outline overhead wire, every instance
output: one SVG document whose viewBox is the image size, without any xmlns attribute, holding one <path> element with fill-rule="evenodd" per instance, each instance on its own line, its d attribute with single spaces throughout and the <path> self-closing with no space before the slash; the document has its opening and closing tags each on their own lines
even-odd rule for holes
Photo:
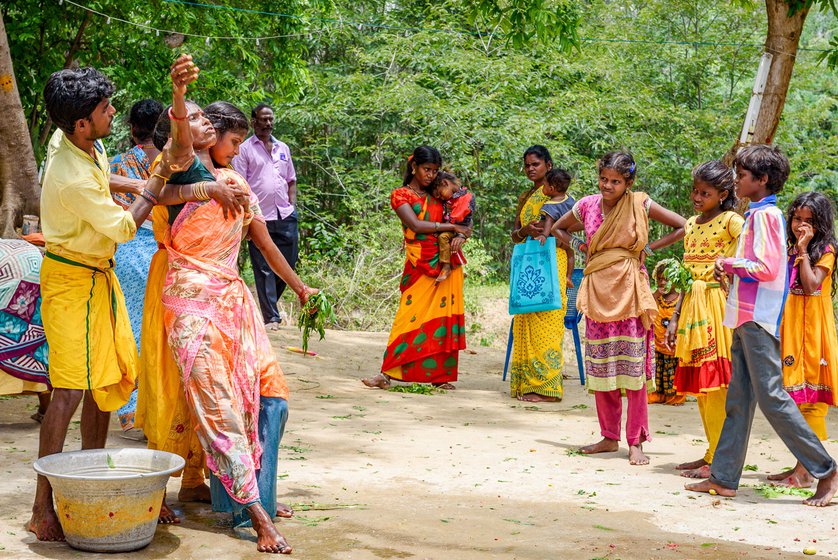
<svg viewBox="0 0 838 560">
<path fill-rule="evenodd" d="M 194 7 L 229 11 L 250 14 L 293 19 L 304 22 L 315 21 L 332 24 L 336 27 L 350 26 L 360 29 L 365 28 L 414 33 L 443 33 L 473 36 L 482 36 L 481 32 L 458 29 L 438 29 L 427 27 L 396 26 L 372 22 L 350 21 L 341 19 L 276 12 L 186 0 L 162 0 L 167 3 Z M 167 33 L 212 40 L 227 40 L 258 41 L 283 38 L 300 38 L 323 33 L 332 28 L 309 29 L 304 32 L 266 36 L 245 36 L 211 35 L 157 28 L 146 23 L 135 22 L 99 11 L 83 5 L 73 0 L 58 0 L 60 5 L 64 2 L 107 19 L 134 26 L 158 33 Z M 579 37 L 577 41 L 591 43 L 648 44 L 707 47 L 746 47 L 763 48 L 763 44 L 748 42 L 724 42 L 696 40 L 669 40 L 614 38 Z M 819 52 L 821 53 L 832 52 L 828 49 L 800 46 L 797 51 Z M 773 54 L 781 54 L 793 57 L 797 54 L 773 50 Z"/>
</svg>

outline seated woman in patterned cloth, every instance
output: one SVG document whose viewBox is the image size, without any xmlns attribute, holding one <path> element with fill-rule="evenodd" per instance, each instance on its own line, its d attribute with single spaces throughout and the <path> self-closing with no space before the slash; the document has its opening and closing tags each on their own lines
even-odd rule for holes
<svg viewBox="0 0 838 560">
<path fill-rule="evenodd" d="M 0 239 L 0 395 L 37 394 L 39 398 L 39 408 L 32 416 L 33 420 L 40 422 L 50 401 L 51 386 L 48 369 L 48 347 L 41 320 L 40 307 L 40 268 L 42 256 L 38 248 L 24 240 Z"/>
</svg>

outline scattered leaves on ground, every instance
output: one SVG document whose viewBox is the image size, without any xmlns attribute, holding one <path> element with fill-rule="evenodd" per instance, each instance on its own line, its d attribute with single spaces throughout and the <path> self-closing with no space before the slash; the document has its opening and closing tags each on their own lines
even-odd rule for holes
<svg viewBox="0 0 838 560">
<path fill-rule="evenodd" d="M 814 491 L 806 488 L 796 488 L 781 486 L 774 486 L 767 484 L 761 484 L 753 487 L 754 491 L 764 497 L 771 499 L 777 498 L 783 496 L 797 496 L 805 498 L 811 497 L 814 493 Z"/>
<path fill-rule="evenodd" d="M 409 385 L 396 385 L 390 387 L 389 391 L 393 392 L 404 393 L 422 394 L 424 395 L 445 394 L 446 390 L 438 389 L 428 384 L 412 383 Z"/>
</svg>

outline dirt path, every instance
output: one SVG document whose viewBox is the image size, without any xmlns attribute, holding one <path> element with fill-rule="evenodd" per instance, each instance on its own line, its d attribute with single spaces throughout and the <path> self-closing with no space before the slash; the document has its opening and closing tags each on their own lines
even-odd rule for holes
<svg viewBox="0 0 838 560">
<path fill-rule="evenodd" d="M 358 378 L 375 372 L 387 338 L 381 333 L 329 332 L 326 341 L 311 346 L 321 354 L 314 359 L 287 352 L 285 346 L 299 344 L 299 332 L 288 328 L 271 335 L 292 390 L 291 413 L 280 456 L 280 497 L 297 508 L 296 518 L 277 523 L 294 547 L 294 557 L 318 559 L 430 558 L 435 559 L 712 559 L 801 557 L 804 546 L 816 547 L 819 557 L 838 556 L 837 508 L 814 509 L 801 506 L 799 496 L 766 497 L 746 486 L 734 501 L 684 493 L 682 480 L 672 469 L 675 463 L 701 457 L 705 445 L 695 402 L 682 407 L 652 406 L 649 419 L 656 438 L 645 447 L 653 463 L 647 467 L 630 467 L 624 443 L 619 453 L 587 458 L 574 453 L 575 447 L 599 439 L 593 400 L 574 379 L 567 380 L 565 401 L 557 404 L 528 406 L 508 398 L 508 384 L 501 382 L 504 348 L 476 347 L 461 357 L 461 380 L 456 391 L 432 395 L 387 392 L 364 388 Z M 65 545 L 40 543 L 23 530 L 34 489 L 32 465 L 37 445 L 37 426 L 28 417 L 36 403 L 33 396 L 0 401 L 0 558 L 74 558 L 83 556 Z M 234 539 L 224 517 L 200 505 L 177 506 L 184 517 L 183 525 L 159 528 L 154 543 L 134 558 L 258 558 L 253 542 Z M 746 472 L 742 483 L 752 486 L 794 461 L 762 417 L 757 416 L 747 462 L 757 470 Z M 118 436 L 115 424 L 108 445 L 114 447 L 133 445 Z M 67 448 L 79 448 L 78 424 L 73 425 Z M 169 499 L 174 502 L 179 481 L 169 482 Z M 838 441 L 827 442 L 828 451 L 838 457 Z M 834 414 L 829 426 L 833 436 L 838 435 Z"/>
</svg>

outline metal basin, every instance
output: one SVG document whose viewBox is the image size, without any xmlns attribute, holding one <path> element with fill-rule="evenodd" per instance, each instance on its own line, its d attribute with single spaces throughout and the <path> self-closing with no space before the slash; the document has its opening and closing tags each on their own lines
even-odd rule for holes
<svg viewBox="0 0 838 560">
<path fill-rule="evenodd" d="M 49 480 L 53 490 L 58 515 L 68 544 L 80 550 L 99 552 L 119 552 L 136 550 L 148 545 L 153 538 L 166 485 L 170 475 L 184 467 L 185 461 L 180 456 L 162 451 L 143 449 L 97 449 L 54 454 L 40 458 L 34 464 L 34 469 Z"/>
</svg>

